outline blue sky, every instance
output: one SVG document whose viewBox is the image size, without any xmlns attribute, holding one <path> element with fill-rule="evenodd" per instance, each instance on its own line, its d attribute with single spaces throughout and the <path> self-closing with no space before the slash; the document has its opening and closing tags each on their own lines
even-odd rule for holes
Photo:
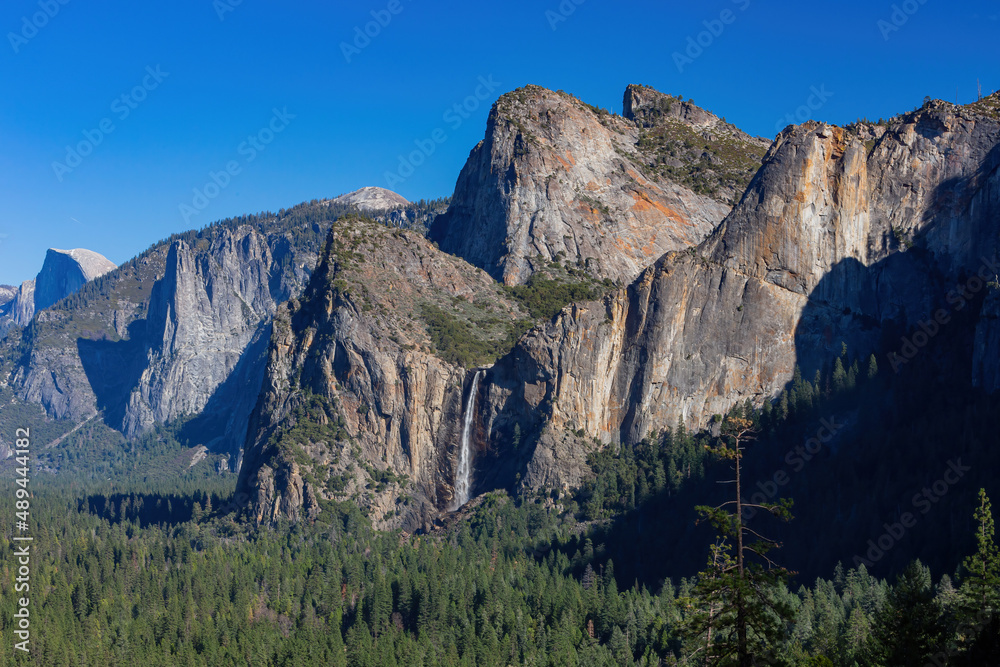
<svg viewBox="0 0 1000 667">
<path fill-rule="evenodd" d="M 588 102 L 619 112 L 625 85 L 639 82 L 688 98 L 754 134 L 772 137 L 782 120 L 808 102 L 814 88 L 826 94 L 810 115 L 835 124 L 890 115 L 917 107 L 925 96 L 974 101 L 978 77 L 985 95 L 1000 87 L 998 2 L 924 0 L 811 3 L 738 0 L 631 2 L 592 0 L 487 3 L 386 0 L 332 3 L 266 3 L 259 0 L 188 0 L 86 3 L 81 0 L 7 0 L 0 10 L 0 65 L 4 94 L 0 103 L 0 283 L 17 283 L 35 275 L 48 247 L 87 247 L 121 263 L 163 237 L 233 215 L 285 207 L 371 185 L 388 186 L 387 177 L 420 142 L 435 149 L 394 189 L 409 199 L 449 196 L 470 149 L 482 138 L 490 105 L 500 94 L 529 83 L 569 91 Z M 465 101 L 471 112 L 448 112 Z M 366 27 L 375 37 L 354 40 Z"/>
</svg>

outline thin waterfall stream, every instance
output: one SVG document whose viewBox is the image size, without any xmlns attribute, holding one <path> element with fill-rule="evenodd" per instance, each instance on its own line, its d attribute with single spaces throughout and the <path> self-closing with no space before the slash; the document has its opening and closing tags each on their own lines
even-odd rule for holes
<svg viewBox="0 0 1000 667">
<path fill-rule="evenodd" d="M 471 486 L 471 461 L 472 457 L 471 446 L 472 425 L 474 417 L 476 397 L 479 379 L 483 370 L 476 370 L 471 385 L 469 395 L 463 410 L 463 423 L 458 464 L 454 486 L 455 495 L 451 510 L 457 510 L 469 501 Z"/>
</svg>

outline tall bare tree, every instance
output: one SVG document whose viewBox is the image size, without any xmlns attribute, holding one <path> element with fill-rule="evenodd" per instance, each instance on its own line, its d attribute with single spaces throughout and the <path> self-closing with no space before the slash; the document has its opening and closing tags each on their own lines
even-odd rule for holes
<svg viewBox="0 0 1000 667">
<path fill-rule="evenodd" d="M 690 604 L 692 608 L 686 627 L 687 635 L 695 649 L 689 657 L 708 667 L 718 665 L 750 667 L 767 658 L 783 636 L 786 623 L 792 618 L 793 610 L 780 599 L 779 588 L 791 573 L 771 560 L 767 553 L 781 544 L 764 536 L 749 526 L 744 514 L 748 509 L 759 510 L 786 521 L 791 519 L 791 500 L 784 499 L 765 504 L 749 503 L 742 498 L 743 481 L 742 458 L 745 445 L 757 437 L 753 421 L 744 417 L 730 417 L 723 423 L 718 447 L 713 450 L 719 457 L 733 462 L 734 478 L 723 483 L 734 484 L 734 496 L 716 507 L 700 506 L 696 508 L 703 520 L 710 521 L 719 533 L 719 539 L 712 546 L 708 569 L 700 573 Z"/>
</svg>

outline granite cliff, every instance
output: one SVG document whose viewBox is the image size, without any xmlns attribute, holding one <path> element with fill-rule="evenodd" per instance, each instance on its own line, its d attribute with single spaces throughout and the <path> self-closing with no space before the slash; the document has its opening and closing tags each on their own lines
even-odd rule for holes
<svg viewBox="0 0 1000 667">
<path fill-rule="evenodd" d="M 35 311 L 42 310 L 49 307 L 58 301 L 76 292 L 86 283 L 116 268 L 116 265 L 98 253 L 84 249 L 62 250 L 49 248 L 42 268 L 35 281 L 34 299 Z"/>
<path fill-rule="evenodd" d="M 9 304 L 17 295 L 18 288 L 10 285 L 0 285 L 0 309 Z"/>
<path fill-rule="evenodd" d="M 973 382 L 996 389 L 996 286 L 980 291 L 997 270 L 1000 143 L 1000 124 L 994 116 L 935 101 L 882 127 L 840 128 L 813 122 L 787 129 L 778 136 L 741 202 L 708 239 L 688 251 L 667 253 L 633 283 L 599 302 L 576 304 L 562 311 L 554 320 L 531 331 L 487 374 L 483 421 L 495 444 L 508 440 L 515 424 L 538 441 L 537 454 L 526 459 L 507 448 L 496 460 L 519 458 L 529 484 L 571 483 L 582 475 L 571 431 L 601 441 L 633 445 L 652 430 L 675 426 L 680 420 L 698 428 L 739 401 L 769 401 L 791 378 L 796 364 L 807 377 L 838 354 L 845 343 L 856 356 L 879 351 L 881 364 L 907 363 L 900 337 L 942 313 L 949 317 L 959 310 L 955 287 L 970 292 L 962 301 L 979 311 Z"/>
<path fill-rule="evenodd" d="M 229 468 L 238 469 L 249 414 L 255 404 L 265 367 L 272 317 L 279 304 L 300 293 L 314 267 L 331 221 L 359 210 L 352 204 L 316 200 L 290 209 L 222 221 L 199 232 L 184 232 L 157 244 L 138 257 L 78 289 L 69 298 L 48 304 L 61 287 L 72 288 L 74 279 L 108 268 L 87 251 L 51 251 L 37 281 L 28 281 L 4 307 L 13 331 L 0 345 L 0 391 L 10 392 L 12 404 L 0 406 L 0 416 L 25 404 L 39 404 L 47 417 L 68 429 L 99 414 L 105 424 L 131 438 L 150 430 L 156 424 L 184 424 L 183 440 L 229 455 Z M 423 225 L 436 211 L 441 202 L 420 202 L 377 212 L 386 225 Z M 43 307 L 34 311 L 40 289 Z M 79 266 L 72 272 L 70 259 Z"/>
<path fill-rule="evenodd" d="M 282 306 L 276 315 L 261 396 L 251 418 L 237 492 L 253 520 L 260 522 L 313 517 L 327 498 L 354 498 L 380 526 L 404 525 L 411 529 L 424 524 L 453 501 L 463 399 L 469 389 L 467 367 L 480 356 L 504 348 L 513 324 L 525 316 L 519 305 L 485 272 L 442 252 L 414 232 L 390 229 L 367 220 L 347 218 L 336 223 L 318 267 L 302 297 Z"/>
<path fill-rule="evenodd" d="M 704 239 L 730 210 L 733 184 L 721 190 L 698 187 L 700 194 L 680 183 L 682 177 L 709 167 L 720 141 L 724 141 L 728 158 L 744 165 L 737 179 L 745 187 L 768 143 L 755 140 L 693 105 L 678 103 L 681 115 L 644 113 L 651 106 L 669 108 L 668 97 L 645 88 L 630 86 L 625 95 L 627 118 L 588 105 L 567 94 L 530 85 L 501 97 L 490 111 L 485 137 L 473 150 L 459 176 L 448 212 L 435 220 L 429 235 L 441 248 L 482 268 L 507 285 L 523 283 L 548 262 L 570 260 L 600 278 L 629 282 L 664 252 L 686 248 Z M 673 149 L 674 140 L 688 147 L 679 152 Z M 706 171 L 705 181 L 717 180 Z"/>
<path fill-rule="evenodd" d="M 731 212 L 697 245 L 664 253 L 644 267 L 636 279 L 599 300 L 574 303 L 531 330 L 482 374 L 470 420 L 476 443 L 472 492 L 521 484 L 534 488 L 574 486 L 587 476 L 586 454 L 603 443 L 635 444 L 651 431 L 676 426 L 702 427 L 737 403 L 770 401 L 790 380 L 797 366 L 808 376 L 847 346 L 854 356 L 878 353 L 882 364 L 892 364 L 902 336 L 949 304 L 949 288 L 977 273 L 997 253 L 997 173 L 1000 127 L 994 114 L 934 101 L 882 125 L 859 124 L 844 128 L 813 122 L 784 129 L 770 146 L 759 169 Z M 448 230 L 468 202 L 466 238 L 441 236 L 441 244 L 511 284 L 552 262 L 521 262 L 531 253 L 509 253 L 512 244 L 489 238 L 507 229 L 542 229 L 520 204 L 554 155 L 547 145 L 562 134 L 553 130 L 530 149 L 501 148 L 504 141 L 528 141 L 510 117 L 536 105 L 574 105 L 569 96 L 529 89 L 529 98 L 501 100 L 491 114 L 487 143 L 476 147 L 460 179 L 443 229 Z M 402 469 L 416 474 L 424 503 L 412 525 L 445 508 L 457 461 L 453 450 L 464 394 L 457 388 L 470 385 L 472 366 L 464 364 L 448 369 L 456 390 L 438 399 L 451 426 L 426 430 L 438 477 L 404 456 Z M 302 474 L 294 472 L 304 459 L 279 458 L 273 453 L 245 468 L 240 481 L 260 522 L 319 510 L 303 496 Z M 694 106 L 631 86 L 626 119 L 605 118 L 610 125 L 629 121 L 644 127 L 674 119 L 719 134 L 729 129 Z M 968 379 L 987 387 L 996 382 L 996 297 L 988 291 L 968 300 L 977 311 L 977 365 Z M 264 417 L 299 390 L 266 380 L 257 418 L 271 423 L 247 444 L 259 452 L 277 427 Z M 309 365 L 282 351 L 301 344 L 292 327 L 271 341 L 271 365 L 283 360 L 276 377 L 295 377 Z M 323 335 L 336 338 L 357 325 L 310 316 L 302 330 L 308 342 Z M 603 247 L 602 267 L 640 266 L 625 244 Z M 548 123 L 578 121 L 575 135 L 601 134 L 582 120 L 595 112 L 577 107 Z M 314 291 L 303 311 L 343 315 L 345 307 Z M 365 377 L 354 394 L 362 405 L 374 405 L 380 372 Z M 375 357 L 385 342 L 371 342 L 354 351 L 362 359 Z M 337 385 L 328 370 L 310 392 Z M 376 453 L 386 438 L 373 430 L 368 440 Z M 494 176 L 507 173 L 509 189 L 498 191 Z M 563 210 L 555 219 L 577 225 L 580 219 Z M 589 160 L 575 159 L 571 169 L 590 169 Z M 597 165 L 608 154 L 594 144 Z M 387 449 L 395 457 L 407 447 L 394 444 Z M 488 260 L 483 253 L 490 247 L 501 252 Z M 542 257 L 575 258 L 556 251 Z M 387 519 L 384 502 L 376 517 Z M 613 141 L 609 130 L 599 140 Z"/>
<path fill-rule="evenodd" d="M 491 110 L 485 139 L 470 154 L 446 214 L 437 215 L 435 201 L 413 211 L 431 223 L 430 240 L 386 218 L 415 205 L 373 211 L 383 224 L 357 216 L 357 209 L 328 199 L 175 236 L 37 314 L 0 345 L 1 390 L 72 425 L 100 413 L 106 423 L 132 437 L 159 423 L 189 423 L 199 442 L 231 455 L 243 509 L 254 522 L 310 519 L 332 499 L 354 499 L 381 526 L 425 527 L 455 503 L 462 439 L 472 450 L 471 494 L 492 488 L 574 487 L 590 473 L 585 458 L 596 446 L 636 444 L 651 432 L 684 423 L 698 429 L 739 402 L 763 403 L 780 393 L 798 367 L 807 378 L 846 347 L 855 358 L 875 353 L 883 367 L 909 363 L 916 334 L 943 317 L 972 342 L 971 366 L 950 370 L 989 392 L 1000 388 L 998 302 L 1000 115 L 996 96 L 965 108 L 937 101 L 883 123 L 837 127 L 813 121 L 784 129 L 768 147 L 688 101 L 630 85 L 619 117 L 560 93 L 531 87 L 503 96 Z"/>
</svg>

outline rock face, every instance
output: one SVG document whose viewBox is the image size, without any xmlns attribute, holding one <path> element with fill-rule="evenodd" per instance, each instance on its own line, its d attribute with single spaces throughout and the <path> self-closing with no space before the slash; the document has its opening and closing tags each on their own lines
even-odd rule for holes
<svg viewBox="0 0 1000 667">
<path fill-rule="evenodd" d="M 182 240 L 175 241 L 168 250 L 164 277 L 153 287 L 143 337 L 145 345 L 144 366 L 128 399 L 121 427 L 123 434 L 131 437 L 146 430 L 155 423 L 168 423 L 180 416 L 200 413 L 237 367 L 245 353 L 252 356 L 269 334 L 269 320 L 277 305 L 274 299 L 289 295 L 289 285 L 278 286 L 273 296 L 270 275 L 275 262 L 266 237 L 251 229 L 243 227 L 221 235 L 201 254 Z M 253 404 L 254 388 L 260 385 L 260 365 L 257 372 L 248 377 L 242 391 L 230 396 L 232 413 L 246 415 Z"/>
<path fill-rule="evenodd" d="M 353 206 L 362 211 L 380 213 L 409 204 L 406 199 L 394 192 L 380 187 L 367 186 L 355 191 L 337 197 L 330 201 L 334 203 Z"/>
<path fill-rule="evenodd" d="M 10 318 L 9 326 L 24 326 L 30 321 L 35 312 L 35 286 L 36 280 L 32 280 L 24 281 L 18 289 L 16 296 L 9 304 L 10 308 L 9 312 Z"/>
<path fill-rule="evenodd" d="M 374 220 L 391 227 L 414 230 L 424 236 L 433 224 L 435 219 L 447 211 L 450 198 L 445 198 L 429 201 L 421 200 L 402 207 L 390 209 L 378 214 L 373 214 Z"/>
<path fill-rule="evenodd" d="M 466 422 L 472 454 L 471 495 L 490 488 L 574 486 L 587 476 L 586 455 L 603 442 L 632 446 L 651 431 L 684 423 L 696 429 L 744 399 L 760 404 L 782 390 L 798 366 L 806 378 L 846 347 L 856 357 L 878 351 L 880 367 L 911 363 L 902 336 L 944 311 L 972 344 L 970 381 L 992 392 L 1000 388 L 1000 120 L 994 106 L 959 107 L 938 101 L 882 125 L 833 126 L 810 122 L 780 132 L 754 172 L 759 142 L 688 102 L 633 85 L 626 92 L 624 118 L 601 113 L 565 94 L 530 87 L 503 97 L 492 109 L 485 139 L 470 153 L 448 212 L 433 221 L 431 240 L 353 215 L 333 223 L 331 201 L 301 205 L 277 218 L 251 216 L 173 238 L 44 311 L 0 345 L 1 388 L 45 408 L 49 415 L 79 421 L 101 411 L 106 422 L 133 436 L 155 423 L 187 419 L 200 444 L 225 452 L 239 469 L 238 498 L 254 522 L 310 519 L 333 499 L 357 501 L 380 527 L 423 527 L 454 501 L 459 449 Z M 528 279 L 543 269 L 610 279 L 604 299 L 574 303 L 528 331 L 526 307 L 555 300 L 568 285 Z M 53 277 L 40 276 L 4 307 L 50 292 Z"/>
<path fill-rule="evenodd" d="M 566 260 L 586 267 L 594 276 L 629 282 L 665 252 L 689 247 L 704 239 L 730 209 L 729 203 L 693 192 L 651 168 L 653 153 L 640 143 L 641 127 L 636 121 L 598 111 L 565 93 L 530 86 L 502 96 L 491 110 L 485 138 L 473 150 L 458 179 L 449 211 L 435 220 L 429 235 L 444 250 L 462 257 L 508 285 L 523 284 L 541 266 L 554 260 Z"/>
<path fill-rule="evenodd" d="M 62 250 L 51 248 L 47 252 L 41 271 L 34 280 L 25 281 L 10 298 L 0 303 L 0 336 L 6 335 L 11 326 L 26 326 L 37 311 L 46 309 L 63 299 L 75 293 L 86 283 L 115 269 L 116 265 L 98 253 L 84 249 Z M 14 288 L 4 287 L 5 294 Z"/>
<path fill-rule="evenodd" d="M 252 519 L 267 523 L 284 516 L 296 519 L 312 517 L 324 498 L 351 498 L 362 504 L 379 526 L 419 525 L 453 500 L 461 433 L 462 405 L 473 379 L 464 367 L 436 348 L 429 331 L 439 319 L 431 319 L 427 312 L 446 313 L 452 318 L 450 343 L 468 335 L 469 341 L 501 339 L 507 322 L 524 315 L 486 273 L 444 253 L 416 234 L 359 220 L 338 222 L 321 261 L 303 297 L 283 306 L 276 315 L 261 396 L 251 418 L 237 492 L 244 494 Z M 472 437 L 481 446 L 481 434 Z"/>
<path fill-rule="evenodd" d="M 998 249 L 1000 121 L 943 103 L 935 103 L 891 123 L 877 142 L 859 133 L 812 122 L 782 131 L 739 205 L 709 238 L 691 251 L 668 253 L 630 285 L 602 301 L 572 305 L 549 323 L 528 333 L 487 375 L 484 423 L 498 449 L 510 440 L 514 424 L 539 442 L 542 460 L 526 463 L 535 484 L 575 478 L 572 440 L 553 458 L 550 449 L 569 430 L 605 441 L 634 444 L 651 430 L 675 426 L 680 420 L 697 427 L 746 398 L 758 403 L 781 390 L 798 364 L 807 378 L 846 344 L 853 353 L 866 355 L 886 342 L 890 354 L 878 363 L 892 365 L 894 340 L 883 340 L 885 330 L 905 332 L 942 310 L 957 310 L 947 291 L 995 260 Z M 997 387 L 996 289 L 985 299 L 977 332 L 975 381 L 988 388 Z M 497 459 L 523 457 L 509 450 Z M 552 458 L 566 462 L 553 473 Z"/>
<path fill-rule="evenodd" d="M 194 445 L 202 444 L 227 455 L 232 468 L 239 468 L 249 415 L 257 401 L 271 336 L 271 319 L 279 304 L 300 293 L 310 275 L 333 217 L 357 214 L 356 209 L 316 201 L 290 209 L 278 217 L 247 216 L 195 232 L 178 235 L 117 269 L 104 280 L 87 284 L 73 300 L 40 312 L 33 321 L 29 310 L 23 317 L 31 325 L 0 345 L 0 387 L 10 387 L 19 401 L 40 404 L 50 418 L 79 422 L 100 413 L 105 423 L 133 438 L 157 423 L 187 422 L 180 434 Z M 420 202 L 389 213 L 406 212 L 410 223 L 432 213 L 441 202 Z M 33 304 L 34 281 L 28 281 L 6 308 L 16 314 L 19 303 Z M 84 271 L 94 265 L 83 261 Z"/>
</svg>

